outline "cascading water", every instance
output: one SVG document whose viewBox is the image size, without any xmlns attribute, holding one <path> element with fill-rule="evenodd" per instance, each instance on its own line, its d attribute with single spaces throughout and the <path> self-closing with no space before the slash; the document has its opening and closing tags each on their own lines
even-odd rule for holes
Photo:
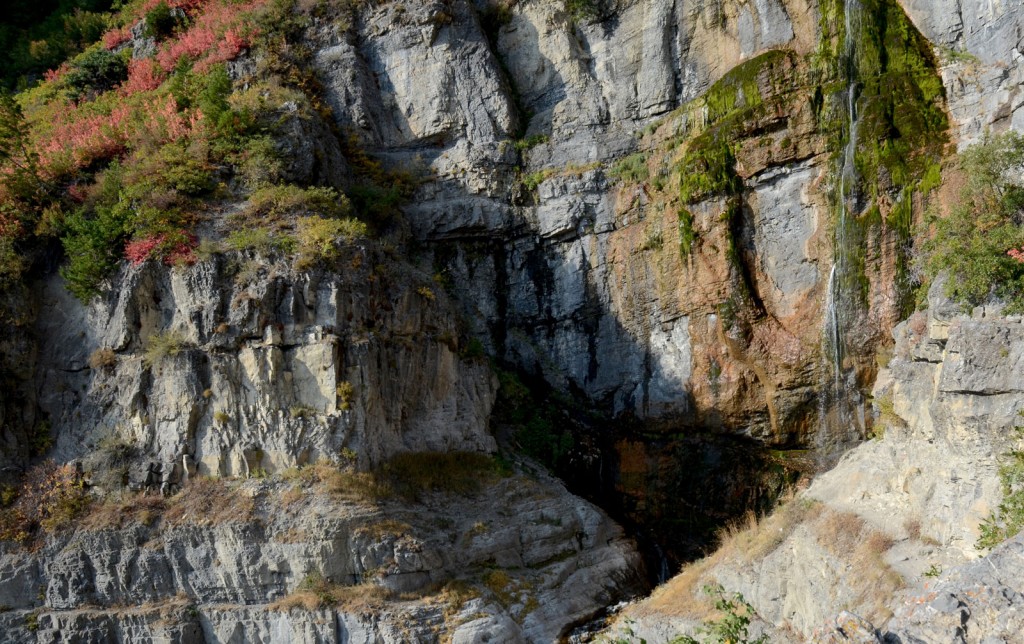
<svg viewBox="0 0 1024 644">
<path fill-rule="evenodd" d="M 833 263 L 828 280 L 824 316 L 824 346 L 831 378 L 829 383 L 824 383 L 821 399 L 820 420 L 817 442 L 824 461 L 828 461 L 841 452 L 845 446 L 863 437 L 864 426 L 862 397 L 856 386 L 856 373 L 845 362 L 847 350 L 846 335 L 857 314 L 857 298 L 850 287 L 854 273 L 850 255 L 857 250 L 849 246 L 858 243 L 848 235 L 858 211 L 858 181 L 855 159 L 858 121 L 857 106 L 858 85 L 857 80 L 856 45 L 860 32 L 861 7 L 858 0 L 846 0 L 844 8 L 843 71 L 847 84 L 844 97 L 845 109 L 844 131 L 846 138 L 838 165 L 838 184 L 836 188 L 836 221 L 834 239 Z"/>
</svg>

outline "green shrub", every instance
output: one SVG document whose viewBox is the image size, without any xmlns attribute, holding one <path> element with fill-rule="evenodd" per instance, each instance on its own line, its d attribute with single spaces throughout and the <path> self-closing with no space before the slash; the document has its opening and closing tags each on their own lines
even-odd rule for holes
<svg viewBox="0 0 1024 644">
<path fill-rule="evenodd" d="M 582 21 L 596 19 L 599 15 L 598 0 L 566 0 L 566 10 L 575 20 Z"/>
<path fill-rule="evenodd" d="M 17 491 L 17 495 L 5 494 L 6 507 L 0 508 L 0 541 L 28 542 L 41 531 L 50 532 L 66 527 L 88 507 L 89 499 L 82 479 L 71 465 L 59 465 L 48 459 L 29 470 Z"/>
<path fill-rule="evenodd" d="M 469 360 L 478 360 L 484 358 L 486 355 L 486 349 L 482 341 L 477 338 L 470 338 L 467 343 L 463 346 L 459 352 L 461 358 Z"/>
<path fill-rule="evenodd" d="M 608 173 L 609 177 L 628 183 L 639 183 L 645 181 L 649 178 L 649 172 L 646 155 L 642 153 L 636 153 L 626 157 L 613 166 Z"/>
<path fill-rule="evenodd" d="M 336 391 L 339 401 L 339 408 L 346 411 L 351 409 L 351 405 L 354 395 L 354 387 L 349 381 L 342 381 L 336 386 Z"/>
<path fill-rule="evenodd" d="M 225 245 L 228 249 L 237 251 L 254 250 L 258 252 L 265 253 L 275 248 L 279 248 L 278 239 L 268 228 L 256 227 L 258 228 L 248 228 L 238 229 L 230 233 L 225 241 Z"/>
<path fill-rule="evenodd" d="M 698 630 L 698 634 L 704 636 L 699 640 L 685 635 L 674 638 L 669 644 L 767 644 L 769 640 L 766 634 L 754 639 L 749 639 L 748 629 L 753 616 L 756 614 L 753 608 L 739 592 L 729 596 L 719 584 L 704 586 L 704 592 L 714 599 L 715 607 L 722 615 L 719 619 L 706 622 Z"/>
<path fill-rule="evenodd" d="M 542 183 L 554 174 L 554 170 L 550 169 L 545 169 L 530 173 L 521 176 L 520 181 L 524 189 L 530 192 L 535 192 L 541 183 Z"/>
<path fill-rule="evenodd" d="M 1024 213 L 1024 182 L 1020 179 L 1024 166 L 1024 135 L 1012 132 L 996 137 L 987 138 L 981 143 L 967 149 L 960 155 L 960 166 L 966 178 L 966 185 L 945 218 L 931 218 L 935 234 L 925 244 L 925 267 L 927 275 L 932 278 L 945 271 L 950 276 L 946 281 L 946 294 L 966 307 L 980 305 L 993 296 L 1006 303 L 1008 313 L 1024 311 L 1024 262 L 1009 253 L 1019 253 L 1024 243 L 1024 228 L 1021 224 Z"/>
<path fill-rule="evenodd" d="M 128 71 L 127 62 L 124 56 L 109 51 L 98 44 L 85 51 L 72 62 L 71 67 L 62 80 L 64 84 L 76 98 L 91 92 L 99 93 L 111 89 L 128 78 Z"/>
<path fill-rule="evenodd" d="M 157 365 L 166 358 L 176 356 L 186 348 L 188 343 L 184 335 L 177 331 L 167 331 L 151 335 L 147 342 L 143 357 L 143 363 L 149 368 Z"/>
<path fill-rule="evenodd" d="M 330 187 L 317 187 L 303 188 L 294 185 L 286 184 L 261 188 L 257 190 L 251 195 L 245 211 L 247 216 L 254 219 L 259 218 L 272 222 L 290 215 L 312 215 L 332 217 L 346 216 L 350 210 L 348 199 Z"/>
<path fill-rule="evenodd" d="M 703 135 L 693 140 L 684 158 L 677 167 L 679 177 L 680 197 L 685 204 L 695 203 L 707 197 L 718 195 L 732 195 L 742 191 L 743 185 L 735 170 L 735 158 L 729 143 L 718 138 L 714 133 Z"/>
<path fill-rule="evenodd" d="M 0 235 L 0 289 L 10 286 L 19 280 L 25 267 L 23 258 L 21 253 L 15 248 L 14 239 L 8 236 Z"/>
<path fill-rule="evenodd" d="M 569 452 L 575 443 L 574 437 L 557 406 L 535 394 L 514 373 L 498 370 L 499 390 L 494 412 L 503 424 L 512 425 L 516 444 L 522 452 L 540 462 L 550 469 L 555 470 L 560 462 Z"/>
<path fill-rule="evenodd" d="M 317 216 L 299 217 L 296 223 L 296 239 L 298 248 L 296 262 L 300 269 L 308 266 L 317 261 L 329 261 L 337 258 L 338 252 L 337 241 L 342 240 L 350 243 L 356 239 L 367 235 L 367 228 L 365 224 L 353 218 L 337 219 L 327 219 Z"/>
<path fill-rule="evenodd" d="M 155 38 L 159 40 L 171 35 L 179 25 L 179 20 L 169 5 L 165 2 L 161 2 L 148 12 L 147 12 L 144 19 L 145 26 L 143 34 L 147 37 Z"/>
<path fill-rule="evenodd" d="M 980 535 L 975 547 L 982 549 L 989 549 L 1021 532 L 1024 527 L 1024 452 L 1015 450 L 1006 455 L 1007 461 L 1000 466 L 999 475 L 1004 496 L 996 511 L 988 516 L 979 526 Z"/>
<path fill-rule="evenodd" d="M 272 137 L 268 135 L 257 135 L 248 137 L 231 158 L 231 162 L 235 165 L 237 177 L 241 180 L 244 185 L 252 189 L 257 189 L 273 185 L 279 182 L 284 173 L 284 165 L 277 147 Z"/>
<path fill-rule="evenodd" d="M 521 152 L 527 151 L 537 146 L 549 142 L 549 136 L 545 134 L 535 134 L 518 140 L 514 143 L 515 149 Z"/>
<path fill-rule="evenodd" d="M 0 35 L 0 87 L 11 89 L 26 87 L 43 75 L 46 70 L 58 67 L 60 63 L 97 41 L 107 27 L 107 12 L 111 5 L 111 0 L 62 0 L 59 1 L 7 3 Z"/>
<path fill-rule="evenodd" d="M 678 212 L 678 224 L 680 241 L 680 245 L 679 249 L 681 257 L 685 258 L 689 256 L 696 238 L 696 232 L 693 225 L 694 218 L 691 212 L 685 208 L 680 208 Z"/>
<path fill-rule="evenodd" d="M 100 205 L 91 212 L 86 208 L 77 209 L 65 219 L 65 232 L 61 239 L 67 258 L 67 264 L 59 271 L 66 281 L 68 289 L 84 303 L 97 293 L 100 282 L 112 272 L 121 258 L 121 245 L 131 226 L 133 214 L 126 203 L 120 202 L 113 205 Z"/>
</svg>

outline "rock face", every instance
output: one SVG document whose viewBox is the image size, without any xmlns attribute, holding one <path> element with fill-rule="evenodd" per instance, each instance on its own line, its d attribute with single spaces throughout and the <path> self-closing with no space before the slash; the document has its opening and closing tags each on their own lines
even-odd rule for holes
<svg viewBox="0 0 1024 644">
<path fill-rule="evenodd" d="M 803 4 L 772 1 L 755 5 L 689 6 L 668 2 L 624 2 L 600 21 L 578 20 L 554 3 L 518 3 L 501 23 L 485 30 L 476 8 L 466 2 L 418 4 L 396 15 L 394 6 L 374 7 L 344 33 L 323 29 L 316 63 L 341 126 L 358 135 L 368 148 L 398 163 L 426 162 L 437 179 L 427 183 L 406 213 L 415 237 L 437 245 L 435 260 L 466 292 L 461 303 L 474 328 L 498 356 L 564 390 L 579 390 L 611 413 L 700 424 L 693 411 L 713 407 L 727 426 L 769 434 L 767 407 L 789 413 L 788 403 L 775 403 L 778 381 L 762 382 L 750 366 L 722 376 L 718 400 L 710 400 L 705 383 L 708 365 L 720 344 L 715 309 L 728 295 L 729 268 L 708 247 L 696 252 L 725 283 L 695 298 L 682 295 L 691 279 L 679 257 L 675 213 L 650 195 L 647 184 L 623 185 L 609 179 L 609 169 L 620 157 L 637 151 L 640 129 L 699 95 L 730 68 L 773 47 L 809 51 L 817 38 Z M 805 188 L 822 174 L 826 160 L 822 156 L 795 166 L 762 162 L 745 169 L 755 187 L 744 220 L 761 265 L 755 276 L 773 315 L 788 322 L 777 333 L 793 335 L 796 320 L 814 318 L 820 285 L 819 213 L 814 194 Z M 792 341 L 804 365 L 815 360 L 817 338 L 806 337 L 806 327 Z M 787 200 L 785 223 L 775 223 L 780 198 Z M 521 185 L 527 175 L 538 177 L 534 195 Z M 776 139 L 798 138 L 781 121 Z M 529 147 L 512 145 L 517 134 L 540 143 Z M 768 388 L 762 395 L 739 397 L 735 392 Z M 410 82 L 410 61 L 415 60 L 417 83 Z M 721 206 L 709 203 L 710 219 Z M 782 233 L 794 236 L 782 245 Z"/>
<path fill-rule="evenodd" d="M 938 641 L 961 642 L 1011 642 L 1019 638 L 1024 626 L 1021 615 L 1022 589 L 1021 578 L 1024 544 L 1019 536 L 1000 545 L 984 558 L 951 570 L 939 579 L 908 595 L 886 626 L 887 638 L 908 643 Z"/>
<path fill-rule="evenodd" d="M 345 186 L 353 169 L 341 150 L 359 147 L 389 167 L 417 173 L 419 185 L 387 242 L 348 247 L 333 264 L 299 272 L 277 256 L 224 252 L 187 268 L 122 266 L 104 297 L 83 308 L 53 279 L 40 279 L 25 301 L 3 303 L 0 371 L 15 393 L 0 400 L 5 465 L 25 463 L 33 440 L 61 460 L 80 459 L 103 491 L 111 492 L 149 460 L 164 464 L 178 483 L 196 475 L 258 478 L 325 461 L 366 471 L 408 451 L 493 452 L 497 446 L 488 426 L 498 384 L 488 364 L 468 350 L 472 337 L 498 362 L 599 413 L 601 428 L 630 427 L 581 459 L 607 472 L 629 519 L 693 527 L 705 514 L 772 501 L 764 488 L 736 484 L 724 439 L 790 450 L 861 438 L 870 423 L 831 428 L 820 394 L 839 372 L 865 391 L 878 371 L 872 355 L 903 311 L 899 272 L 907 247 L 899 216 L 912 220 L 924 167 L 887 167 L 878 159 L 897 127 L 866 120 L 854 165 L 874 168 L 857 195 L 841 194 L 834 155 L 856 132 L 845 106 L 859 86 L 842 58 L 844 26 L 836 2 L 619 0 L 578 3 L 451 0 L 408 3 L 346 3 L 317 14 L 303 41 L 345 147 L 323 121 L 282 114 L 288 179 Z M 52 640 L 69 631 L 87 640 L 258 641 L 549 641 L 635 587 L 636 555 L 607 517 L 547 480 L 493 483 L 486 499 L 372 507 L 311 500 L 300 517 L 283 500 L 290 489 L 278 480 L 239 486 L 243 515 L 205 526 L 174 519 L 175 500 L 149 526 L 141 517 L 122 530 L 83 526 L 30 553 L 6 549 L 0 567 L 1 626 L 14 641 Z M 998 499 L 994 457 L 1010 447 L 1003 432 L 1023 405 L 1017 382 L 1020 322 L 997 317 L 959 318 L 936 299 L 924 324 L 917 317 L 897 328 L 897 353 L 875 386 L 886 437 L 864 445 L 815 482 L 779 526 L 699 570 L 749 598 L 771 629 L 810 634 L 846 604 L 877 624 L 885 622 L 892 592 L 923 575 L 927 557 L 949 567 L 974 557 L 975 526 Z M 950 112 L 961 144 L 985 130 L 1021 126 L 1019 14 L 996 2 L 980 13 L 959 1 L 936 13 L 933 3 L 905 0 L 906 13 L 933 43 L 977 57 L 949 56 L 941 70 L 896 5 L 877 0 L 893 39 L 919 57 L 900 87 L 919 102 L 860 101 L 889 117 Z M 834 253 L 853 253 L 858 310 L 847 322 L 847 350 L 835 366 L 822 357 L 822 323 Z M 372 570 L 390 591 L 425 595 L 377 607 L 270 611 L 269 603 L 314 590 L 316 579 L 356 588 Z M 908 160 L 931 162 L 946 133 L 944 115 L 925 130 L 898 132 Z M 467 579 L 488 592 L 460 603 L 430 600 L 429 585 Z M 833 211 L 854 201 L 856 228 L 850 248 L 834 248 Z M 702 618 L 680 613 L 649 631 L 665 636 Z M 911 610 L 892 623 L 909 634 L 920 617 Z M 940 71 L 946 92 L 923 93 Z"/>
<path fill-rule="evenodd" d="M 857 627 L 871 636 L 866 640 L 850 636 L 850 628 L 828 626 L 841 605 L 876 624 L 879 638 L 887 632 L 902 642 L 960 641 L 981 643 L 987 637 L 1015 637 L 1018 631 L 1020 539 L 1012 540 L 985 556 L 976 548 L 980 523 L 995 509 L 1002 497 L 997 469 L 1002 455 L 1019 446 L 1014 432 L 1024 400 L 1018 377 L 1024 329 L 1019 317 L 1006 318 L 991 310 L 979 309 L 969 318 L 943 297 L 941 280 L 931 287 L 927 313 L 918 313 L 895 328 L 895 352 L 875 384 L 874 397 L 883 435 L 848 452 L 834 469 L 817 477 L 809 487 L 770 518 L 726 540 L 722 550 L 685 572 L 662 592 L 679 602 L 703 582 L 715 581 L 747 598 L 767 623 L 796 632 L 807 641 L 875 641 L 874 627 Z M 666 620 L 677 630 L 692 629 L 702 615 L 676 615 L 651 608 L 671 604 L 657 595 L 625 613 L 627 621 L 635 613 L 650 641 L 667 641 Z"/>
<path fill-rule="evenodd" d="M 927 38 L 934 43 L 945 62 L 943 73 L 951 113 L 959 128 L 958 144 L 961 148 L 979 140 L 986 132 L 998 133 L 1009 129 L 1024 130 L 1024 98 L 1019 90 L 1024 75 L 1024 48 L 1021 43 L 1021 29 L 1024 18 L 1013 6 L 1002 3 L 989 3 L 978 0 L 967 1 L 930 2 L 926 0 L 899 0 L 909 16 Z"/>
<path fill-rule="evenodd" d="M 355 247 L 334 269 L 295 274 L 285 262 L 268 257 L 237 255 L 221 256 L 173 271 L 157 264 L 126 268 L 118 278 L 116 292 L 83 310 L 55 280 L 44 286 L 41 307 L 58 315 L 40 315 L 37 331 L 43 342 L 37 376 L 38 400 L 57 437 L 55 454 L 63 460 L 82 457 L 104 440 L 122 441 L 160 462 L 176 464 L 187 454 L 202 475 L 231 476 L 274 471 L 323 459 L 338 460 L 342 450 L 352 450 L 363 467 L 376 465 L 395 453 L 406 451 L 494 451 L 487 424 L 497 385 L 484 362 L 459 358 L 457 321 L 445 292 L 429 290 L 430 278 L 393 262 L 391 274 L 373 272 L 386 260 L 376 249 Z M 107 363 L 90 365 L 90 356 L 101 349 L 112 351 Z"/>
<path fill-rule="evenodd" d="M 568 494 L 557 482 L 539 473 L 498 478 L 468 497 L 425 492 L 419 501 L 357 499 L 347 487 L 300 479 L 288 484 L 252 480 L 242 483 L 204 481 L 175 499 L 137 498 L 93 512 L 91 523 L 32 552 L 7 547 L 0 556 L 0 618 L 7 642 L 61 641 L 70 636 L 86 641 L 181 642 L 212 641 L 319 642 L 482 641 L 494 638 L 511 642 L 554 641 L 562 629 L 639 587 L 637 554 L 620 529 L 592 505 Z M 316 608 L 319 594 L 346 593 L 340 608 Z M 463 596 L 437 591 L 446 584 L 462 584 Z M 393 591 L 395 598 L 385 601 L 380 589 Z M 301 603 L 305 591 L 313 606 Z"/>
</svg>

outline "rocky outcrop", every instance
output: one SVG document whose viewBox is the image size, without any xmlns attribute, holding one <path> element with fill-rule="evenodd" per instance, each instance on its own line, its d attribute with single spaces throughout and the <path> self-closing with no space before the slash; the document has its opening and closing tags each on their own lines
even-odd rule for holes
<svg viewBox="0 0 1024 644">
<path fill-rule="evenodd" d="M 992 513 L 1003 496 L 997 470 L 1002 455 L 1018 447 L 1014 432 L 1024 401 L 1018 377 L 1024 328 L 1019 317 L 1000 317 L 998 310 L 979 308 L 969 317 L 945 299 L 941 280 L 931 287 L 927 313 L 917 313 L 895 329 L 896 346 L 890 362 L 880 373 L 874 392 L 880 435 L 847 453 L 834 469 L 818 476 L 809 487 L 768 519 L 730 534 L 720 551 L 693 566 L 620 620 L 651 641 L 666 641 L 666 622 L 677 630 L 690 630 L 705 617 L 694 609 L 693 595 L 702 583 L 714 581 L 750 600 L 762 620 L 816 642 L 844 628 L 827 626 L 842 605 L 905 642 L 982 641 L 992 635 L 1015 633 L 1018 588 L 1014 571 L 1019 562 L 1020 544 L 1013 540 L 984 557 L 977 547 L 980 523 Z M 692 607 L 673 618 L 672 603 Z"/>
<path fill-rule="evenodd" d="M 1011 129 L 1024 131 L 1024 97 L 1020 90 L 1024 74 L 1024 48 L 1021 43 L 1021 29 L 1024 18 L 1014 7 L 1004 3 L 968 2 L 953 0 L 936 3 L 925 0 L 899 0 L 917 27 L 935 46 L 944 63 L 942 73 L 951 114 L 959 129 L 958 143 L 961 148 L 977 141 L 988 132 L 997 133 Z"/>
<path fill-rule="evenodd" d="M 189 267 L 171 270 L 154 262 L 122 270 L 109 296 L 84 309 L 54 280 L 43 286 L 42 310 L 53 312 L 39 318 L 37 335 L 46 339 L 36 368 L 39 403 L 56 437 L 55 455 L 62 460 L 82 458 L 104 441 L 122 442 L 163 463 L 179 463 L 186 454 L 202 475 L 230 476 L 273 471 L 323 459 L 339 461 L 342 450 L 353 453 L 362 467 L 374 466 L 401 451 L 494 451 L 487 423 L 497 386 L 486 364 L 459 356 L 460 329 L 445 292 L 424 276 L 366 246 L 351 248 L 334 266 L 296 274 L 283 258 L 240 254 L 218 255 Z"/>
<path fill-rule="evenodd" d="M 511 642 L 553 641 L 564 628 L 639 588 L 637 554 L 620 529 L 595 507 L 567 493 L 557 482 L 542 474 L 498 475 L 469 496 L 422 492 L 420 501 L 360 494 L 359 476 L 321 467 L 324 480 L 297 469 L 289 482 L 251 480 L 240 483 L 201 481 L 175 498 L 133 497 L 93 508 L 84 524 L 31 552 L 7 546 L 0 556 L 0 600 L 6 642 L 44 641 L 68 632 L 89 640 L 115 638 L 136 641 L 231 641 L 234 632 L 269 642 L 310 642 L 485 641 L 489 637 Z M 339 608 L 320 598 L 331 593 L 342 599 Z"/>
<path fill-rule="evenodd" d="M 1024 599 L 1024 586 L 1020 581 L 1024 563 L 1022 538 L 1018 536 L 998 546 L 987 556 L 949 571 L 936 580 L 907 596 L 895 611 L 895 616 L 886 624 L 887 639 L 907 643 L 942 641 L 968 643 L 998 641 L 1013 642 L 1024 630 L 1024 620 L 1021 616 L 1021 603 Z"/>
<path fill-rule="evenodd" d="M 719 251 L 703 246 L 694 253 L 724 283 L 695 297 L 684 296 L 688 284 L 704 282 L 680 257 L 675 210 L 653 195 L 648 183 L 619 183 L 608 176 L 618 159 L 647 147 L 636 142 L 642 129 L 698 96 L 732 67 L 774 47 L 810 52 L 818 36 L 804 4 L 771 2 L 756 5 L 687 6 L 666 2 L 629 2 L 602 10 L 600 21 L 573 16 L 556 3 L 517 3 L 497 20 L 467 3 L 428 3 L 411 7 L 379 6 L 346 23 L 347 31 L 320 29 L 316 63 L 340 126 L 357 135 L 369 149 L 396 164 L 426 163 L 434 175 L 405 212 L 415 236 L 436 247 L 434 260 L 459 286 L 464 312 L 491 352 L 563 390 L 579 390 L 612 414 L 674 419 L 694 426 L 714 422 L 774 436 L 766 410 L 786 415 L 806 400 L 776 402 L 775 397 L 812 383 L 768 376 L 721 356 L 716 308 L 728 297 L 729 266 Z M 808 324 L 795 332 L 795 320 L 815 318 L 819 289 L 819 205 L 810 185 L 824 172 L 825 158 L 766 164 L 763 158 L 744 169 L 752 187 L 743 225 L 762 265 L 755 276 L 773 315 L 786 321 L 774 334 L 800 347 L 803 370 L 815 360 L 817 339 Z M 785 121 L 772 126 L 775 140 L 791 139 L 794 150 L 808 147 L 804 134 L 785 129 Z M 712 400 L 705 382 L 711 363 L 729 364 Z M 781 230 L 772 230 L 779 199 L 796 198 Z M 800 236 L 791 246 L 778 243 L 782 231 Z M 721 204 L 708 203 L 708 219 L 719 216 Z M 409 60 L 421 61 L 411 83 Z M 451 96 L 468 97 L 453 105 Z"/>
</svg>

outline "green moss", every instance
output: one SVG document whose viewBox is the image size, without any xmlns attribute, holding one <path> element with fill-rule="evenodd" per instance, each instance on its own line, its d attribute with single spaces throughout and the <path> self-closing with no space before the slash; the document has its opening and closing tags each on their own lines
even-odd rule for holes
<svg viewBox="0 0 1024 644">
<path fill-rule="evenodd" d="M 696 233 L 693 226 L 694 218 L 691 212 L 684 208 L 680 208 L 678 215 L 679 238 L 680 238 L 679 246 L 680 256 L 684 258 L 689 256 L 696 238 Z"/>
<path fill-rule="evenodd" d="M 627 183 L 638 183 L 646 181 L 649 177 L 649 169 L 647 165 L 647 156 L 642 153 L 635 153 L 624 158 L 614 165 L 608 172 L 609 177 L 620 180 Z"/>
<path fill-rule="evenodd" d="M 895 193 L 919 183 L 930 171 L 947 140 L 948 123 L 943 106 L 943 85 L 929 44 L 912 25 L 897 3 L 890 0 L 864 0 L 859 41 L 855 45 L 854 77 L 860 89 L 858 98 L 859 130 L 856 165 L 873 197 L 890 185 Z"/>
<path fill-rule="evenodd" d="M 683 159 L 676 167 L 679 180 L 679 189 L 680 199 L 685 203 L 693 203 L 712 196 L 737 194 L 743 190 L 742 181 L 735 172 L 735 158 L 729 140 L 715 132 L 710 132 L 697 137 L 690 143 Z"/>
<path fill-rule="evenodd" d="M 942 181 L 939 165 L 946 142 L 948 125 L 944 109 L 943 87 L 929 43 L 918 33 L 895 0 L 862 0 L 857 32 L 846 34 L 842 0 L 824 0 L 820 5 L 821 38 L 811 61 L 816 88 L 812 101 L 820 131 L 834 152 L 837 174 L 850 136 L 846 107 L 847 91 L 853 83 L 858 123 L 854 163 L 859 184 L 845 183 L 846 195 L 834 194 L 837 248 L 834 257 L 844 265 L 841 288 L 864 304 L 869 290 L 865 252 L 868 240 L 877 238 L 886 230 L 897 239 L 896 280 L 904 311 L 911 307 L 912 274 L 909 254 L 915 194 L 930 191 Z M 866 211 L 849 216 L 839 211 L 842 202 L 855 194 Z M 845 41 L 856 36 L 852 56 L 846 56 Z M 879 204 L 892 203 L 883 223 Z M 833 186 L 837 191 L 841 182 L 834 180 Z"/>
</svg>

